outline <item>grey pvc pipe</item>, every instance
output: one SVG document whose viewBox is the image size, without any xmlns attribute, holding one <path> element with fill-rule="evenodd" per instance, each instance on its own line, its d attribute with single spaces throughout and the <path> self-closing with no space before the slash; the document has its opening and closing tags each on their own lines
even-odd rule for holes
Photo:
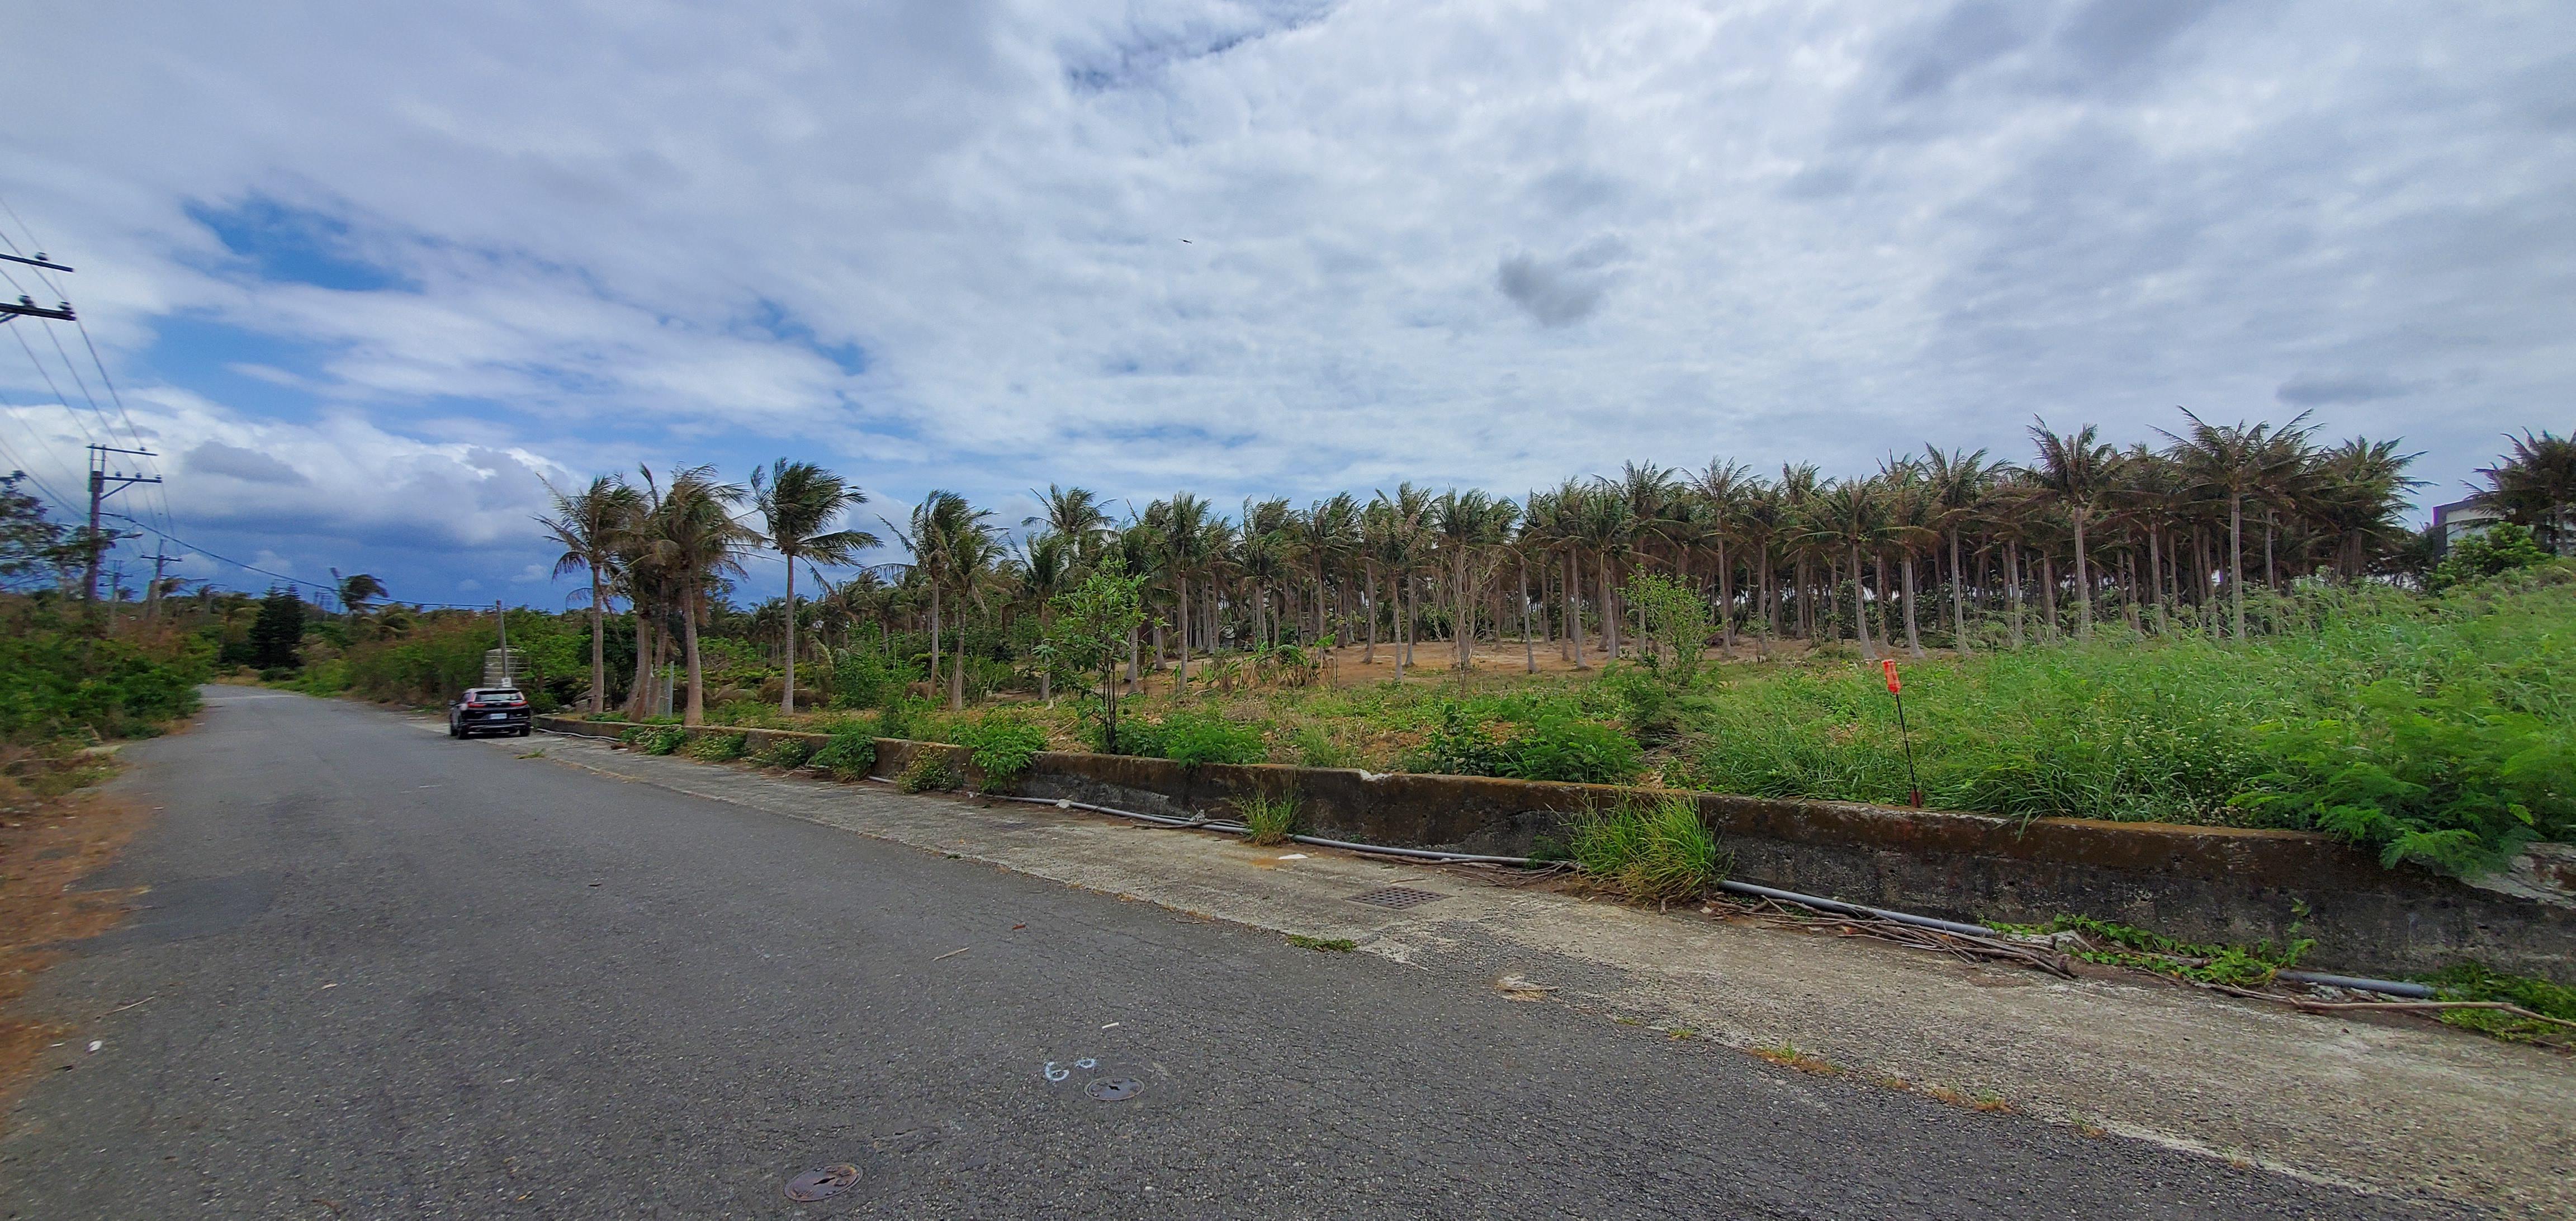
<svg viewBox="0 0 2576 1221">
<path fill-rule="evenodd" d="M 1995 929 L 1984 926 L 1944 920 L 1839 901 L 1730 880 L 1718 883 L 1720 889 L 1728 892 L 1794 903 L 1820 910 L 1885 919 L 1902 924 L 1958 934 L 1992 938 L 2001 936 Z"/>
<path fill-rule="evenodd" d="M 2374 979 L 2315 972 L 2285 970 L 2276 973 L 2276 978 L 2293 982 L 2313 984 L 2380 993 L 2413 999 L 2434 999 L 2437 994 L 2433 987 L 2420 983 Z"/>
</svg>

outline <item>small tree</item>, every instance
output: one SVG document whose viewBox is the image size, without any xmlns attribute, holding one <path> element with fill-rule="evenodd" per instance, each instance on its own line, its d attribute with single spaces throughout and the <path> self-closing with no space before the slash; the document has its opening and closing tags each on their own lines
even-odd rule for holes
<svg viewBox="0 0 2576 1221">
<path fill-rule="evenodd" d="M 2434 592 L 2549 560 L 2551 555 L 2534 540 L 2533 532 L 2515 523 L 2501 522 L 2461 538 L 2432 570 L 2426 586 Z"/>
<path fill-rule="evenodd" d="M 1691 587 L 1661 575 L 1638 573 L 1631 576 L 1625 592 L 1630 603 L 1638 610 L 1645 639 L 1642 660 L 1679 685 L 1686 686 L 1695 680 L 1702 662 L 1702 654 L 1713 627 L 1709 605 Z"/>
<path fill-rule="evenodd" d="M 302 600 L 291 589 L 271 589 L 261 601 L 258 613 L 248 633 L 253 665 L 261 669 L 292 668 L 299 664 L 299 651 L 304 631 L 305 612 Z"/>
<path fill-rule="evenodd" d="M 1143 578 L 1128 576 L 1123 558 L 1112 551 L 1081 584 L 1053 599 L 1054 617 L 1045 630 L 1045 662 L 1066 678 L 1097 679 L 1097 693 L 1103 705 L 1104 742 L 1113 753 L 1117 748 L 1117 670 L 1127 659 L 1130 638 L 1143 621 Z"/>
</svg>

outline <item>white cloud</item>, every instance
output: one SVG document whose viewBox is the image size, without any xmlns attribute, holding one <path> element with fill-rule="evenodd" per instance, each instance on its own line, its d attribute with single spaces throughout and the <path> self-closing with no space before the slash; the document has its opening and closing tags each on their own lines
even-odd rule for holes
<svg viewBox="0 0 2576 1221">
<path fill-rule="evenodd" d="M 1927 440 L 2017 450 L 2028 417 L 2091 418 L 2132 439 L 2179 402 L 2228 419 L 2317 406 L 2335 432 L 2405 433 L 2445 480 L 2576 391 L 2567 290 L 2576 286 L 2575 8 L 2443 12 L 2399 3 L 2138 7 L 2113 0 L 1921 11 L 1870 5 L 1165 1 L 1109 5 L 969 3 L 721 9 L 655 3 L 604 7 L 54 6 L 26 18 L 0 58 L 33 106 L 15 130 L 9 194 L 56 248 L 83 250 L 83 308 L 112 350 L 147 361 L 156 321 L 215 318 L 302 351 L 231 359 L 242 375 L 321 396 L 312 418 L 159 396 L 160 429 L 273 457 L 310 484 L 207 478 L 187 511 L 452 547 L 523 536 L 541 451 L 587 471 L 701 453 L 735 465 L 789 448 L 839 463 L 882 490 L 954 486 L 989 501 L 1056 479 L 1142 496 L 1475 480 L 1508 491 L 1633 459 L 1812 458 L 1846 470 Z M 261 203 L 329 218 L 323 245 L 381 282 L 338 288 L 265 276 L 191 215 Z"/>
</svg>

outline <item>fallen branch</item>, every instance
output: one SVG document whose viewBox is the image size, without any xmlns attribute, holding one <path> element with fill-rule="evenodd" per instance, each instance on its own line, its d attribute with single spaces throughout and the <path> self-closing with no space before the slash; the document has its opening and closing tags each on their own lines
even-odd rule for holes
<svg viewBox="0 0 2576 1221">
<path fill-rule="evenodd" d="M 2459 1009 L 2481 1009 L 2501 1011 L 2520 1017 L 2560 1026 L 2576 1029 L 2576 1022 L 2539 1013 L 2513 1003 L 2494 1001 L 2400 1001 L 2378 1002 L 2328 1002 L 2281 998 L 2302 1011 L 2317 1012 L 2343 1010 L 2431 1011 Z"/>
</svg>

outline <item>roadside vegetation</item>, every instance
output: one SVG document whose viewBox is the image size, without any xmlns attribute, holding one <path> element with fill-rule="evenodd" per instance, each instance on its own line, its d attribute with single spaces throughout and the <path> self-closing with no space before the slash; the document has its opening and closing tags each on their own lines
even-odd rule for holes
<svg viewBox="0 0 2576 1221">
<path fill-rule="evenodd" d="M 2397 861 L 2470 874 L 2496 866 L 2526 840 L 2576 838 L 2575 592 L 2563 554 L 2576 548 L 2576 443 L 2547 433 L 2514 436 L 2469 505 L 2498 519 L 2457 540 L 2405 529 L 2410 458 L 2391 441 L 2322 441 L 2307 422 L 2217 424 L 2184 414 L 2156 447 L 2105 445 L 2093 429 L 2034 428 L 2026 462 L 1934 449 L 1840 480 L 1794 464 L 1769 477 L 1720 461 L 1694 473 L 1645 464 L 1514 500 L 1401 486 L 1369 496 L 1249 500 L 1231 513 L 1184 492 L 1117 518 L 1088 490 L 1051 486 L 1017 529 L 954 494 L 934 492 L 901 519 L 866 519 L 864 495 L 831 473 L 784 459 L 738 485 L 703 467 L 601 479 L 560 493 L 545 525 L 591 605 L 566 614 L 511 611 L 508 633 L 540 709 L 581 709 L 604 720 L 790 728 L 966 745 L 980 773 L 1012 774 L 1039 748 L 1159 755 L 1190 764 L 1265 762 L 1657 785 L 1758 795 L 1902 802 L 2015 817 L 2070 816 L 2327 830 Z M 478 679 L 498 636 L 491 615 L 348 601 L 304 636 L 302 664 L 272 681 L 429 704 Z M 753 553 L 766 549 L 798 568 L 797 593 L 746 607 L 731 596 Z M 854 568 L 857 552 L 882 536 L 910 562 Z M 1875 662 L 1901 662 L 1906 729 Z"/>
</svg>

